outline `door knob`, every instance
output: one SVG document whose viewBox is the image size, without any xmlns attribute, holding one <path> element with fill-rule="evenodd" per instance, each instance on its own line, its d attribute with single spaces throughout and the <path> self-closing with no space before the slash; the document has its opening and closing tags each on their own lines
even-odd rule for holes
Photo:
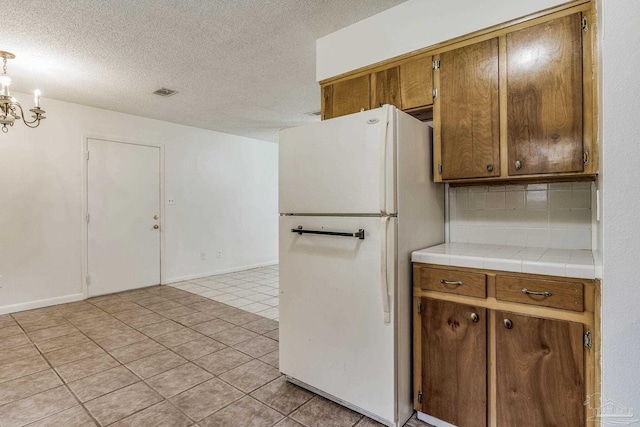
<svg viewBox="0 0 640 427">
<path fill-rule="evenodd" d="M 510 329 L 512 329 L 513 325 L 512 321 L 509 319 L 504 319 L 503 321 L 505 328 Z"/>
<path fill-rule="evenodd" d="M 488 172 L 492 172 L 493 170 L 494 169 L 492 164 L 488 164 L 486 167 L 486 169 Z"/>
<path fill-rule="evenodd" d="M 158 215 L 154 215 L 153 218 L 154 220 L 158 220 Z"/>
<path fill-rule="evenodd" d="M 471 313 L 470 318 L 473 323 L 477 323 L 479 321 L 479 317 L 477 313 Z"/>
<path fill-rule="evenodd" d="M 158 229 L 159 228 L 159 224 L 158 226 L 157 224 L 153 226 L 154 229 Z"/>
<path fill-rule="evenodd" d="M 515 163 L 515 168 L 516 170 L 520 170 L 522 166 L 522 164 L 518 159 Z"/>
</svg>

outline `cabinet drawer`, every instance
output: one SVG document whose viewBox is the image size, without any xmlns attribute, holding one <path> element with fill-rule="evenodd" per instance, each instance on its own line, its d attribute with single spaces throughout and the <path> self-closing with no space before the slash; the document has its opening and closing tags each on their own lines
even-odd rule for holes
<svg viewBox="0 0 640 427">
<path fill-rule="evenodd" d="M 482 298 L 486 298 L 486 275 L 481 273 L 477 273 L 452 270 L 447 270 L 424 267 L 420 269 L 420 287 L 423 289 Z"/>
<path fill-rule="evenodd" d="M 575 311 L 582 312 L 584 308 L 583 285 L 579 283 L 547 280 L 507 276 L 496 276 L 496 299 L 506 301 L 529 304 Z"/>
</svg>

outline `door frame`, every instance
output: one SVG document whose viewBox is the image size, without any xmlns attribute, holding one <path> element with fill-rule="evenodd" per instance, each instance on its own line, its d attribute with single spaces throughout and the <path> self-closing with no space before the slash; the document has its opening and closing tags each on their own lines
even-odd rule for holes
<svg viewBox="0 0 640 427">
<path fill-rule="evenodd" d="M 81 272 L 81 288 L 84 300 L 88 298 L 88 285 L 87 281 L 88 273 L 88 224 L 86 220 L 88 213 L 88 161 L 87 157 L 88 151 L 88 140 L 92 139 L 122 144 L 148 146 L 160 149 L 159 169 L 160 187 L 159 191 L 160 211 L 160 285 L 164 284 L 165 270 L 164 260 L 165 252 L 165 235 L 164 231 L 165 221 L 165 144 L 161 142 L 155 142 L 119 136 L 115 136 L 100 134 L 82 133 L 81 156 L 81 168 L 82 172 L 81 187 L 82 202 L 81 205 L 81 235 L 82 249 Z"/>
</svg>

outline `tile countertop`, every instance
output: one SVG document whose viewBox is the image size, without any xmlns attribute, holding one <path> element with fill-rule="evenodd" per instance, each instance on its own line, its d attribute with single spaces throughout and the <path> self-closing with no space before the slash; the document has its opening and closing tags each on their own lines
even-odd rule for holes
<svg viewBox="0 0 640 427">
<path fill-rule="evenodd" d="M 416 262 L 463 267 L 526 273 L 577 278 L 594 279 L 596 274 L 593 256 L 591 250 L 577 250 L 482 244 L 460 243 L 447 243 L 412 252 L 412 262 Z"/>
</svg>

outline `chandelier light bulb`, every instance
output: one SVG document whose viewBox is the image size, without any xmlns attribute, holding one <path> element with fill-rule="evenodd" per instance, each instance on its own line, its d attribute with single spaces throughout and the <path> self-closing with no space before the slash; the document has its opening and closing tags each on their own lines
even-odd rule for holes
<svg viewBox="0 0 640 427">
<path fill-rule="evenodd" d="M 34 90 L 34 100 L 35 108 L 39 108 L 40 106 L 40 100 L 41 92 L 39 89 L 35 89 L 37 90 Z"/>
<path fill-rule="evenodd" d="M 3 75 L 0 75 L 0 83 L 3 86 L 7 87 L 11 85 L 11 79 L 8 75 L 4 74 L 1 74 Z"/>
</svg>

